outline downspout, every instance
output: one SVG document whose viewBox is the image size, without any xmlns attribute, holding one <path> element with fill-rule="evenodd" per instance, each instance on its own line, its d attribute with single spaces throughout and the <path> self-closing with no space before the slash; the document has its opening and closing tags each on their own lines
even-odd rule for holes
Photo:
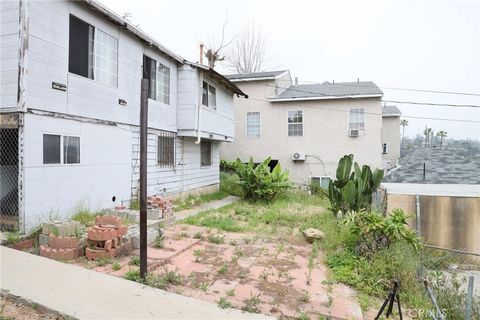
<svg viewBox="0 0 480 320">
<path fill-rule="evenodd" d="M 195 144 L 199 144 L 201 141 L 201 117 L 202 103 L 202 99 L 203 91 L 202 93 L 203 87 L 203 72 L 199 72 L 199 89 L 198 100 L 197 119 L 197 139 L 195 143 Z"/>
</svg>

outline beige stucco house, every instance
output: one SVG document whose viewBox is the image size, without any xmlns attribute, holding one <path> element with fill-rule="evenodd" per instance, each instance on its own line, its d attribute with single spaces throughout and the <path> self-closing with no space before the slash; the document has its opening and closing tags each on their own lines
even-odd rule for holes
<svg viewBox="0 0 480 320">
<path fill-rule="evenodd" d="M 221 147 L 221 158 L 229 160 L 240 159 L 247 162 L 251 156 L 256 163 L 270 156 L 273 164 L 280 162 L 281 166 L 290 171 L 290 176 L 293 181 L 300 184 L 307 184 L 313 179 L 326 186 L 330 177 L 334 177 L 338 159 L 346 154 L 354 154 L 355 161 L 381 169 L 385 164 L 383 159 L 392 154 L 393 163 L 399 155 L 400 130 L 396 124 L 391 124 L 390 118 L 384 123 L 382 100 L 383 92 L 372 82 L 329 83 L 302 85 L 292 83 L 290 71 L 278 71 L 226 76 L 248 95 L 250 99 L 235 99 L 234 105 L 235 113 L 235 139 L 233 143 Z M 387 143 L 386 151 L 382 146 Z M 387 152 L 382 156 L 383 151 Z"/>
</svg>

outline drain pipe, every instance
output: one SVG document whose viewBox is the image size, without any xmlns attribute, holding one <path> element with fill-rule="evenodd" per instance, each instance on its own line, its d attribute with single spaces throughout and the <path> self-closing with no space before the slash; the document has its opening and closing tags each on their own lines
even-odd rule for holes
<svg viewBox="0 0 480 320">
<path fill-rule="evenodd" d="M 201 141 L 201 114 L 202 106 L 203 86 L 203 72 L 200 71 L 199 76 L 199 93 L 198 97 L 197 122 L 197 139 L 195 143 L 195 144 L 199 144 Z"/>
</svg>

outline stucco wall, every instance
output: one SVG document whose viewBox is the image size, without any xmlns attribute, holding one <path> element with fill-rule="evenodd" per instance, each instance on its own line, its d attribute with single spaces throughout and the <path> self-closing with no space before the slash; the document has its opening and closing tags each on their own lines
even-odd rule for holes
<svg viewBox="0 0 480 320">
<path fill-rule="evenodd" d="M 387 165 L 387 161 L 390 161 L 390 166 L 394 166 L 400 157 L 400 145 L 401 141 L 400 134 L 400 117 L 383 117 L 382 124 L 382 146 L 385 142 L 387 145 L 387 154 L 382 154 L 382 158 Z"/>
<path fill-rule="evenodd" d="M 251 98 L 247 99 L 235 99 L 235 139 L 233 143 L 221 145 L 221 158 L 233 160 L 238 157 L 246 162 L 251 157 L 257 162 L 262 160 L 269 156 L 273 159 L 279 160 L 282 166 L 290 171 L 291 179 L 297 183 L 308 183 L 310 176 L 334 176 L 339 158 L 346 154 L 354 153 L 356 162 L 380 168 L 382 164 L 381 153 L 381 100 L 369 99 L 358 99 L 282 102 L 272 103 L 255 99 L 266 99 L 272 94 L 272 90 L 275 83 L 271 81 L 258 81 L 254 82 L 238 82 L 237 84 Z M 367 113 L 365 134 L 358 137 L 348 137 L 348 110 L 352 107 L 365 107 Z M 304 134 L 300 137 L 288 137 L 288 114 L 289 110 L 303 110 L 304 124 L 303 128 Z M 246 113 L 255 111 L 260 112 L 261 131 L 260 138 L 246 137 Z M 291 161 L 294 152 L 303 152 L 307 154 L 306 161 L 300 162 Z"/>
</svg>

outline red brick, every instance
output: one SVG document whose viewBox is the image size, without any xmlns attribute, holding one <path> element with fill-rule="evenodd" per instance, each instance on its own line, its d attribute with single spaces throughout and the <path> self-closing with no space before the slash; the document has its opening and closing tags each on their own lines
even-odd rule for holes
<svg viewBox="0 0 480 320">
<path fill-rule="evenodd" d="M 115 249 L 110 250 L 112 251 L 101 250 L 91 249 L 87 247 L 86 250 L 86 258 L 90 260 L 97 260 L 103 258 L 113 258 L 115 255 Z"/>
<path fill-rule="evenodd" d="M 96 219 L 95 224 L 98 226 L 113 226 L 117 228 L 123 225 L 120 217 L 111 215 L 106 215 L 104 216 L 97 216 Z"/>
<path fill-rule="evenodd" d="M 112 240 L 109 240 L 105 241 L 104 249 L 108 251 L 112 250 Z"/>
<path fill-rule="evenodd" d="M 89 230 L 87 235 L 87 239 L 92 240 L 100 241 L 113 240 L 116 236 L 117 238 L 117 233 L 115 229 L 109 228 L 103 228 L 95 226 L 96 227 L 93 227 Z"/>
<path fill-rule="evenodd" d="M 72 260 L 78 257 L 79 252 L 78 248 L 58 249 L 54 249 L 50 248 L 46 245 L 41 245 L 40 248 L 40 254 L 41 256 L 57 260 Z"/>
<path fill-rule="evenodd" d="M 21 251 L 32 248 L 34 244 L 33 241 L 33 239 L 26 239 L 12 245 L 11 247 L 14 249 L 19 250 L 23 250 Z"/>
<path fill-rule="evenodd" d="M 55 236 L 52 234 L 50 234 L 48 244 L 50 248 L 56 249 L 77 248 L 79 245 L 79 240 L 75 237 L 59 237 Z"/>
</svg>

